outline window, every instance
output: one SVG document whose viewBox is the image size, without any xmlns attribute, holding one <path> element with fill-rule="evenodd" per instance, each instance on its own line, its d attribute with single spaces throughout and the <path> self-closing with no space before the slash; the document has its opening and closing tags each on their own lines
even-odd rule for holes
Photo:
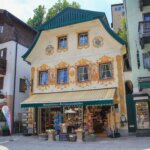
<svg viewBox="0 0 150 150">
<path fill-rule="evenodd" d="M 78 81 L 81 82 L 88 81 L 89 80 L 88 73 L 88 66 L 82 66 L 78 67 Z"/>
<path fill-rule="evenodd" d="M 67 36 L 62 36 L 64 37 L 58 37 L 58 49 L 67 49 Z"/>
<path fill-rule="evenodd" d="M 6 57 L 7 49 L 5 48 L 6 49 L 1 49 L 0 52 L 0 59 L 5 59 L 6 61 Z"/>
<path fill-rule="evenodd" d="M 67 68 L 63 68 L 65 69 L 58 69 L 57 72 L 57 83 L 61 84 L 69 82 L 68 81 L 68 72 Z"/>
<path fill-rule="evenodd" d="M 104 64 L 100 64 L 99 68 L 100 67 L 99 71 L 100 69 L 100 79 L 105 80 L 103 79 L 108 79 L 112 78 L 112 64 L 110 63 L 106 63 Z"/>
<path fill-rule="evenodd" d="M 136 102 L 136 118 L 137 128 L 140 129 L 146 129 L 150 127 L 149 116 L 149 110 L 148 103 L 146 102 Z"/>
<path fill-rule="evenodd" d="M 48 71 L 40 71 L 39 74 L 39 85 L 47 85 L 48 83 Z"/>
<path fill-rule="evenodd" d="M 24 79 L 20 79 L 20 92 L 25 92 L 27 88 L 26 84 L 26 80 Z"/>
<path fill-rule="evenodd" d="M 0 25 L 0 33 L 3 33 L 3 27 L 4 26 Z"/>
<path fill-rule="evenodd" d="M 150 21 L 150 13 L 145 13 L 144 16 L 144 21 Z"/>
<path fill-rule="evenodd" d="M 150 69 L 150 52 L 146 53 L 143 53 L 143 61 L 144 69 Z"/>
<path fill-rule="evenodd" d="M 88 32 L 84 32 L 86 33 L 79 33 L 78 36 L 78 46 L 84 46 L 88 45 Z"/>
<path fill-rule="evenodd" d="M 4 78 L 2 77 L 0 77 L 0 90 L 4 89 L 3 88 L 3 84 Z"/>
</svg>

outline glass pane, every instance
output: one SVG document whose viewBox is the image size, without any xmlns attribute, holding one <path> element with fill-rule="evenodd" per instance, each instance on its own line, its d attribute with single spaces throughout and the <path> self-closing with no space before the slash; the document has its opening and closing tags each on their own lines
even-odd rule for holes
<svg viewBox="0 0 150 150">
<path fill-rule="evenodd" d="M 145 129 L 150 127 L 149 122 L 149 114 L 148 103 L 146 102 L 137 102 L 136 105 L 136 116 L 137 128 L 140 129 L 144 129 L 145 127 Z"/>
<path fill-rule="evenodd" d="M 59 38 L 59 48 L 67 48 L 67 38 L 66 37 L 63 37 Z"/>
<path fill-rule="evenodd" d="M 68 74 L 67 69 L 59 69 L 58 72 L 58 83 L 67 83 L 68 79 Z"/>
<path fill-rule="evenodd" d="M 45 72 L 40 72 L 40 85 L 43 85 L 48 84 L 48 72 L 47 71 Z"/>
</svg>

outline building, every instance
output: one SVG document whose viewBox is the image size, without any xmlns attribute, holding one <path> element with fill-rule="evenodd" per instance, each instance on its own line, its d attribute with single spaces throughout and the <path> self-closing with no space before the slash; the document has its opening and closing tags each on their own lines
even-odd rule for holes
<svg viewBox="0 0 150 150">
<path fill-rule="evenodd" d="M 149 101 L 150 87 L 150 70 L 149 72 L 150 66 L 150 1 L 148 0 L 134 0 L 130 1 L 124 1 L 125 7 L 127 24 L 128 36 L 128 42 L 130 53 L 132 69 L 132 72 L 131 81 L 126 84 L 130 84 L 131 88 L 133 83 L 133 94 L 131 89 L 129 93 L 127 92 L 128 117 L 129 125 L 129 132 L 136 132 L 138 136 L 143 131 L 150 134 L 146 129 L 150 129 L 150 105 Z"/>
<path fill-rule="evenodd" d="M 123 3 L 119 3 L 121 4 L 115 4 L 111 5 L 112 20 L 112 22 L 111 26 L 116 33 L 121 29 L 121 19 L 124 15 L 125 12 Z"/>
<path fill-rule="evenodd" d="M 26 122 L 30 128 L 34 128 L 32 132 L 37 131 L 38 134 L 46 132 L 47 129 L 52 129 L 59 130 L 60 126 L 58 124 L 64 123 L 68 128 L 64 131 L 68 133 L 77 129 L 81 130 L 84 129 L 86 133 L 92 133 L 99 134 L 101 136 L 107 136 L 107 134 L 114 136 L 114 132 L 122 131 L 125 130 L 126 111 L 125 95 L 123 73 L 123 60 L 122 55 L 126 52 L 125 47 L 125 42 L 114 33 L 109 26 L 105 13 L 72 8 L 68 7 L 40 27 L 38 35 L 35 41 L 29 50 L 23 57 L 25 60 L 31 63 L 31 80 L 32 86 L 31 91 L 32 95 L 22 103 L 20 107 L 28 109 L 28 113 L 30 117 L 30 121 Z M 121 125 L 120 124 L 120 117 L 122 118 Z"/>
<path fill-rule="evenodd" d="M 9 106 L 11 114 L 13 114 L 12 117 L 14 116 L 14 121 L 20 121 L 21 117 L 22 109 L 21 111 L 20 104 L 21 100 L 29 96 L 29 84 L 27 84 L 27 78 L 29 81 L 30 75 L 30 66 L 27 62 L 23 61 L 22 56 L 28 49 L 32 43 L 36 34 L 36 31 L 30 27 L 10 13 L 8 11 L 0 9 L 0 99 L 0 105 L 6 104 Z"/>
</svg>

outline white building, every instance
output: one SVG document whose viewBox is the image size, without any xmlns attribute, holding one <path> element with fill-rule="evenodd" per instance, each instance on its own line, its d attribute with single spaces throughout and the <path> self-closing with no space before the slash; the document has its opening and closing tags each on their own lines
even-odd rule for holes
<svg viewBox="0 0 150 150">
<path fill-rule="evenodd" d="M 5 10 L 0 10 L 0 88 L 1 108 L 5 103 L 9 106 L 12 117 L 13 117 L 13 121 L 20 121 L 21 119 L 21 115 L 22 111 L 20 108 L 20 101 L 29 96 L 29 83 L 31 82 L 28 82 L 30 77 L 30 66 L 27 62 L 23 61 L 22 55 L 27 51 L 33 41 L 35 34 L 36 36 L 36 31 L 14 16 Z"/>
</svg>

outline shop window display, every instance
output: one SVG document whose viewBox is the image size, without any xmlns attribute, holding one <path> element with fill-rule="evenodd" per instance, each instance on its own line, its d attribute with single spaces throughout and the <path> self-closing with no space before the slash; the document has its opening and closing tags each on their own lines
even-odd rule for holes
<svg viewBox="0 0 150 150">
<path fill-rule="evenodd" d="M 88 106 L 85 111 L 84 114 L 84 124 L 85 132 L 89 133 L 100 134 L 100 136 L 105 136 L 109 135 L 107 133 L 107 129 L 109 125 L 109 119 L 108 115 L 110 112 L 110 106 Z"/>
<path fill-rule="evenodd" d="M 144 129 L 145 128 L 146 129 L 150 127 L 149 117 L 149 113 L 148 110 L 149 112 L 148 103 L 146 102 L 137 102 L 136 105 L 136 116 L 137 128 L 140 129 Z"/>
</svg>

